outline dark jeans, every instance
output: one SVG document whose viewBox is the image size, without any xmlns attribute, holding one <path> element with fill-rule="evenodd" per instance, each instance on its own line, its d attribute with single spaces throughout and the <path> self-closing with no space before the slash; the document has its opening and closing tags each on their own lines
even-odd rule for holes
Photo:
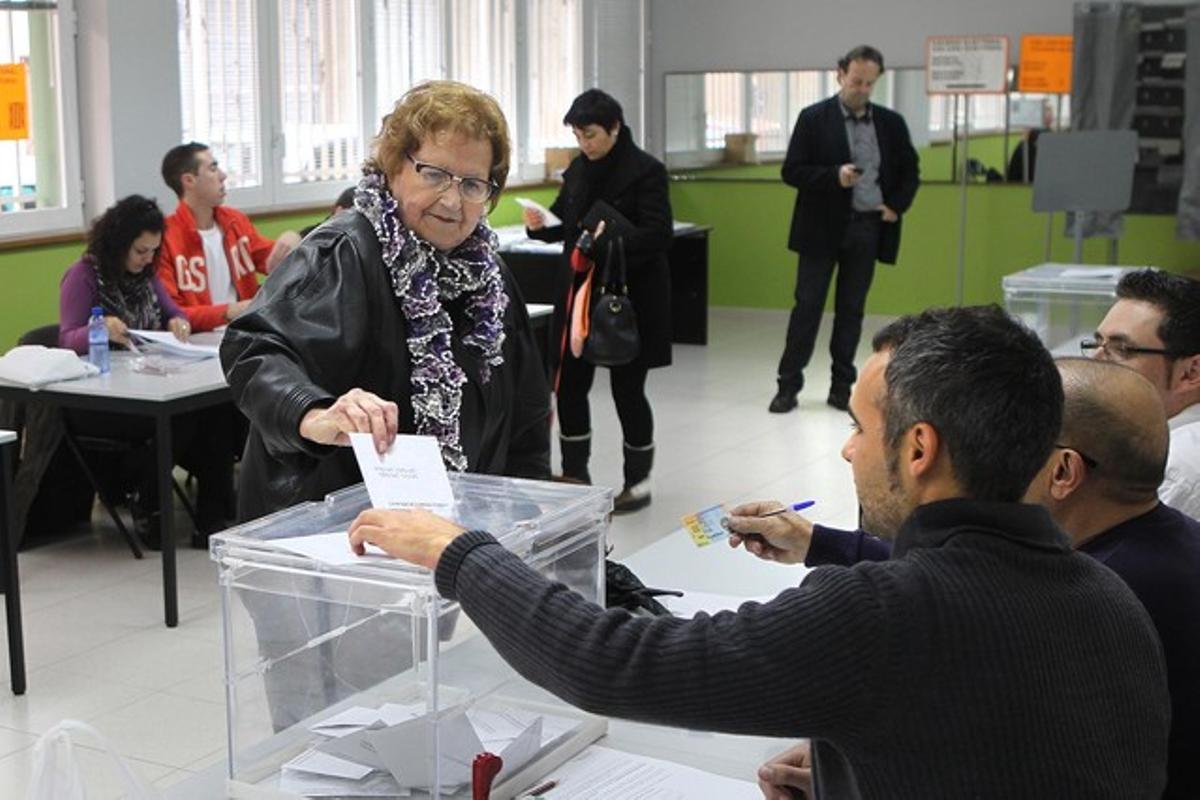
<svg viewBox="0 0 1200 800">
<path fill-rule="evenodd" d="M 633 447 L 644 447 L 653 443 L 653 415 L 644 391 L 648 368 L 639 359 L 629 364 L 610 368 L 611 392 L 621 424 L 624 442 Z M 596 367 L 585 359 L 577 358 L 567 353 L 563 360 L 557 395 L 557 407 L 561 432 L 565 436 L 583 436 L 591 431 L 588 395 L 592 386 Z"/>
<path fill-rule="evenodd" d="M 856 376 L 854 358 L 860 338 L 866 297 L 872 281 L 878 246 L 879 226 L 883 224 L 879 214 L 853 215 L 847 225 L 840 248 L 835 258 L 814 258 L 800 254 L 798 263 L 794 306 L 789 319 L 785 349 L 779 364 L 777 381 L 780 390 L 798 392 L 804 385 L 803 372 L 812 355 L 830 282 L 836 266 L 837 270 L 834 324 L 830 344 L 833 384 L 848 386 L 854 383 Z"/>
</svg>

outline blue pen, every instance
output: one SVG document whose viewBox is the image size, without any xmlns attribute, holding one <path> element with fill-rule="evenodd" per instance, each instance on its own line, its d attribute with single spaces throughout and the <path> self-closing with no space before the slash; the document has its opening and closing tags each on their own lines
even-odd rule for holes
<svg viewBox="0 0 1200 800">
<path fill-rule="evenodd" d="M 807 500 L 792 504 L 776 510 L 759 515 L 757 518 L 765 518 L 779 515 L 791 511 L 799 512 L 815 505 L 816 500 Z M 720 521 L 722 527 L 728 529 L 729 516 L 723 516 Z M 756 536 L 759 534 L 744 534 L 744 536 Z"/>
<path fill-rule="evenodd" d="M 791 511 L 798 512 L 814 506 L 816 501 L 814 500 L 807 500 L 792 504 L 771 512 L 769 512 L 758 516 L 762 518 L 774 516 Z"/>
</svg>

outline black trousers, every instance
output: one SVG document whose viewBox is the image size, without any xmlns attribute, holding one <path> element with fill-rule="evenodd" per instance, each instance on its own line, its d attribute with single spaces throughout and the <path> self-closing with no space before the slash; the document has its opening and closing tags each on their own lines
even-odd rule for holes
<svg viewBox="0 0 1200 800">
<path fill-rule="evenodd" d="M 621 425 L 625 443 L 633 447 L 644 447 L 653 443 L 653 414 L 644 389 L 649 368 L 639 359 L 629 364 L 610 368 L 611 391 Z M 591 430 L 588 396 L 592 387 L 596 367 L 586 360 L 567 353 L 563 359 L 557 395 L 557 408 L 561 433 L 568 437 L 587 435 Z"/>
<path fill-rule="evenodd" d="M 835 268 L 837 272 L 834 324 L 830 344 L 833 384 L 849 386 L 857 379 L 854 358 L 860 338 L 866 298 L 873 278 L 881 221 L 879 213 L 853 214 L 848 223 L 836 258 L 816 258 L 800 254 L 794 295 L 795 303 L 789 319 L 785 348 L 779 364 L 777 381 L 780 391 L 798 392 L 804 385 L 803 372 L 811 358 L 829 287 Z"/>
</svg>

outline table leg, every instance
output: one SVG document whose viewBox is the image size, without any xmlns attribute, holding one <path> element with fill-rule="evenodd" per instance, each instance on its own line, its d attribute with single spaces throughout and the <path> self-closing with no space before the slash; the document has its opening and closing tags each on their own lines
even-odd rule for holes
<svg viewBox="0 0 1200 800">
<path fill-rule="evenodd" d="M 160 516 L 160 530 L 165 616 L 166 626 L 172 628 L 178 626 L 178 607 L 176 557 L 173 517 L 174 495 L 172 489 L 173 458 L 171 436 L 171 419 L 169 415 L 159 413 L 156 417 L 156 463 L 158 479 L 158 500 Z"/>
<path fill-rule="evenodd" d="M 15 445 L 0 445 L 0 556 L 5 592 L 6 615 L 11 687 L 14 694 L 21 695 L 26 692 L 26 681 L 22 623 L 20 605 L 20 587 L 18 571 L 16 542 L 12 539 L 13 523 L 11 472 L 11 454 L 15 449 Z"/>
</svg>

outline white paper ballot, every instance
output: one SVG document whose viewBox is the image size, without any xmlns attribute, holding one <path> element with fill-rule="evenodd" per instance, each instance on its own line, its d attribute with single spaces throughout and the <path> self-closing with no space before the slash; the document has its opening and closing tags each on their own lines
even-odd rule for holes
<svg viewBox="0 0 1200 800">
<path fill-rule="evenodd" d="M 280 772 L 279 789 L 292 795 L 310 798 L 328 797 L 332 798 L 371 797 L 393 798 L 410 796 L 411 792 L 399 786 L 389 773 L 376 773 L 362 780 L 355 780 L 317 775 L 300 771 L 284 770 Z"/>
<path fill-rule="evenodd" d="M 313 724 L 309 729 L 313 732 L 333 736 L 338 736 L 369 726 L 380 721 L 380 710 L 356 706 L 339 713 Z"/>
<path fill-rule="evenodd" d="M 436 438 L 428 436 L 398 435 L 387 452 L 381 455 L 376 452 L 372 435 L 365 433 L 350 433 L 349 437 L 373 507 L 379 509 L 424 508 L 447 517 L 453 509 L 454 497 Z"/>
<path fill-rule="evenodd" d="M 372 767 L 360 764 L 332 755 L 315 750 L 308 750 L 282 766 L 284 770 L 292 770 L 331 777 L 343 778 L 353 780 L 360 780 L 373 771 Z"/>
<path fill-rule="evenodd" d="M 400 784 L 407 788 L 428 788 L 434 781 L 431 729 L 434 725 L 434 717 L 424 716 L 390 727 L 364 731 L 367 741 L 385 767 Z M 466 783 L 471 780 L 471 768 L 474 757 L 485 750 L 465 713 L 458 711 L 441 717 L 437 729 L 440 780 L 443 787 Z"/>
<path fill-rule="evenodd" d="M 541 204 L 529 198 L 516 197 L 515 200 L 521 207 L 540 212 L 544 217 L 544 222 L 545 226 L 550 227 L 557 226 L 562 224 L 562 220 Z"/>
<path fill-rule="evenodd" d="M 315 747 L 317 751 L 351 761 L 358 764 L 378 769 L 387 769 L 387 766 L 375 749 L 368 737 L 373 730 L 384 730 L 382 724 L 377 728 L 364 728 L 342 737 L 322 742 Z"/>
<path fill-rule="evenodd" d="M 368 563 L 372 561 L 395 561 L 384 552 L 370 543 L 366 545 L 366 553 L 362 557 L 355 554 L 351 548 L 347 531 L 335 531 L 304 536 L 288 537 L 270 540 L 272 545 L 305 556 L 322 563 L 333 565 L 342 565 Z"/>
<path fill-rule="evenodd" d="M 130 330 L 129 332 L 135 341 L 135 345 L 145 345 L 159 352 L 191 358 L 202 359 L 216 357 L 219 353 L 219 347 L 215 345 L 205 345 L 188 342 L 182 342 L 172 333 L 168 331 Z"/>
<path fill-rule="evenodd" d="M 726 800 L 762 800 L 756 784 L 706 772 L 679 764 L 592 745 L 546 777 L 555 779 L 557 786 L 539 795 L 549 800 L 605 800 L 609 798 L 637 798 L 641 800 L 693 800 L 697 798 L 722 798 Z"/>
</svg>

